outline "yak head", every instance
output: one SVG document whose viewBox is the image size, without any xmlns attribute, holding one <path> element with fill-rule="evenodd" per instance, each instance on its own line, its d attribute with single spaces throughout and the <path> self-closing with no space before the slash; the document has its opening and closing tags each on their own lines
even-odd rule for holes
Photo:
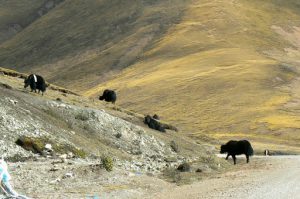
<svg viewBox="0 0 300 199">
<path fill-rule="evenodd" d="M 104 100 L 104 96 L 103 95 L 99 97 L 99 100 Z"/>
<path fill-rule="evenodd" d="M 31 79 L 31 75 L 29 76 L 26 78 L 25 77 L 24 84 L 24 88 L 26 88 L 30 85 Z"/>
<path fill-rule="evenodd" d="M 225 145 L 221 145 L 221 148 L 220 153 L 222 154 L 227 152 L 227 146 Z"/>
</svg>

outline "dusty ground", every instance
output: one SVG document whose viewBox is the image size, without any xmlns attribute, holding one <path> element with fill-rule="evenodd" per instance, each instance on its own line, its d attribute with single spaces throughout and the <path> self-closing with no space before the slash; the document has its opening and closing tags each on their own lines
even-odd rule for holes
<svg viewBox="0 0 300 199">
<path fill-rule="evenodd" d="M 274 199 L 287 198 L 291 199 L 294 198 L 299 198 L 300 192 L 299 179 L 300 181 L 300 156 L 276 156 L 271 157 L 257 157 L 253 158 L 250 164 L 245 164 L 242 158 L 234 170 L 217 176 L 211 179 L 204 180 L 190 185 L 186 185 L 178 187 L 172 186 L 167 187 L 163 190 L 148 197 L 149 198 L 156 198 L 165 199 L 169 198 L 178 199 L 184 198 L 193 199 L 233 198 L 254 199 L 259 199 L 270 198 Z"/>
<path fill-rule="evenodd" d="M 182 132 L 172 132 L 162 133 L 149 129 L 143 122 L 143 116 L 110 104 L 80 96 L 60 92 L 56 90 L 48 89 L 44 96 L 29 92 L 23 88 L 23 79 L 8 76 L 0 74 L 0 153 L 7 160 L 14 161 L 21 161 L 26 157 L 34 158 L 34 154 L 25 150 L 21 147 L 16 145 L 15 141 L 21 136 L 25 135 L 32 138 L 47 136 L 61 147 L 62 151 L 57 151 L 56 156 L 51 156 L 46 159 L 38 156 L 37 160 L 28 160 L 24 162 L 9 163 L 9 170 L 13 177 L 13 185 L 18 192 L 33 198 L 104 198 L 138 198 L 161 191 L 162 184 L 170 185 L 157 177 L 159 173 L 166 169 L 174 171 L 182 161 L 193 162 L 193 171 L 199 168 L 213 173 L 223 169 L 222 164 L 226 165 L 225 161 L 220 161 L 213 156 L 214 147 L 196 141 L 184 136 Z M 68 162 L 60 162 L 59 155 L 65 155 L 69 153 L 69 147 L 65 143 L 84 149 L 87 159 L 68 159 Z M 113 173 L 99 167 L 101 155 L 107 155 L 113 159 L 114 165 Z M 190 181 L 201 179 L 203 174 L 191 172 L 185 177 L 198 178 Z M 171 148 L 171 140 L 179 146 L 177 152 Z M 98 113 L 103 115 L 99 119 L 93 117 Z M 160 140 L 157 146 L 152 145 L 156 143 L 155 139 Z M 136 135 L 134 129 L 138 129 Z M 119 133 L 121 137 L 116 136 Z M 135 147 L 141 144 L 139 148 Z"/>
<path fill-rule="evenodd" d="M 259 156 L 251 159 L 250 165 L 245 163 L 245 158 L 239 156 L 237 165 L 230 168 L 228 172 L 207 177 L 202 180 L 189 185 L 178 186 L 173 183 L 169 183 L 154 176 L 150 176 L 138 172 L 122 171 L 118 169 L 110 173 L 96 167 L 97 161 L 89 162 L 78 160 L 70 160 L 69 163 L 59 163 L 53 160 L 44 160 L 21 163 L 13 163 L 9 164 L 14 186 L 18 192 L 34 198 L 94 198 L 145 198 L 149 199 L 156 198 L 162 199 L 177 198 L 195 199 L 242 198 L 252 198 L 254 199 L 267 198 L 277 199 L 282 198 L 299 198 L 300 188 L 298 185 L 300 173 L 300 156 L 281 156 L 263 157 Z M 58 171 L 51 171 L 54 167 L 52 162 L 56 162 Z M 72 173 L 74 177 L 64 177 L 66 173 Z M 233 163 L 230 158 L 229 163 Z"/>
</svg>

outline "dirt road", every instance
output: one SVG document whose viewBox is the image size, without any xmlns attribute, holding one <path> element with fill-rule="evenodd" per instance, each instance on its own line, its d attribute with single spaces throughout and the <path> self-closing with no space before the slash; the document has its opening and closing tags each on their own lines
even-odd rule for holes
<svg viewBox="0 0 300 199">
<path fill-rule="evenodd" d="M 160 192 L 150 196 L 147 198 L 156 198 L 165 199 L 169 198 L 176 199 L 196 199 L 231 198 L 256 199 L 279 199 L 286 198 L 293 199 L 300 198 L 300 156 L 273 156 L 269 157 L 256 157 L 252 158 L 250 164 L 244 164 L 244 158 L 241 157 L 235 169 L 231 171 L 211 179 L 209 179 L 189 185 L 168 187 Z"/>
</svg>

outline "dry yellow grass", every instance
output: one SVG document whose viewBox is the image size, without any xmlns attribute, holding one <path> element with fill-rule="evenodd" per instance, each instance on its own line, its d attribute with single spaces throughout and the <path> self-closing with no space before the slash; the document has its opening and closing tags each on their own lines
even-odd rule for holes
<svg viewBox="0 0 300 199">
<path fill-rule="evenodd" d="M 20 31 L 32 22 L 36 17 L 38 8 L 43 5 L 46 1 L 47 0 L 10 0 L 8 1 L 1 1 L 0 4 L 0 44 L 5 41 L 11 38 Z"/>
<path fill-rule="evenodd" d="M 80 92 L 87 96 L 96 97 L 106 88 L 116 89 L 118 94 L 118 105 L 140 113 L 161 115 L 164 120 L 172 122 L 184 132 L 193 136 L 198 133 L 200 140 L 203 135 L 223 141 L 233 138 L 237 139 L 248 138 L 254 141 L 258 147 L 274 146 L 300 148 L 300 134 L 299 129 L 300 103 L 299 74 L 297 70 L 299 54 L 299 29 L 300 25 L 299 4 L 297 0 L 230 0 L 226 1 L 216 0 L 161 1 L 154 3 L 132 1 L 96 1 L 90 4 L 76 3 L 68 1 L 13 39 L 0 46 L 0 62 L 6 65 L 25 62 L 31 69 L 45 74 L 51 80 Z M 43 35 L 48 40 L 39 40 L 39 35 Z M 46 35 L 42 34 L 46 27 L 49 31 Z M 103 11 L 99 15 L 99 8 Z M 32 51 L 37 48 L 41 51 Z M 95 28 L 96 23 L 100 29 Z M 103 80 L 109 80 L 102 84 Z"/>
<path fill-rule="evenodd" d="M 300 18 L 293 6 L 297 1 L 282 2 L 270 1 L 218 1 L 194 1 L 187 9 L 180 23 L 171 28 L 166 35 L 153 48 L 146 52 L 142 61 L 125 70 L 112 80 L 88 90 L 84 95 L 93 96 L 98 94 L 105 88 L 115 88 L 118 92 L 121 106 L 144 113 L 157 113 L 167 120 L 177 124 L 185 132 L 192 135 L 199 134 L 205 134 L 213 138 L 221 140 L 249 138 L 260 147 L 270 144 L 296 148 L 300 146 L 299 139 L 300 114 L 293 109 L 286 107 L 290 102 L 295 100 L 296 96 L 289 85 L 296 80 L 298 74 L 293 67 L 295 62 L 283 62 L 282 58 L 286 57 L 284 49 L 292 45 L 290 40 L 284 38 L 272 28 L 274 24 L 285 29 L 295 25 Z M 282 56 L 275 55 L 274 50 Z M 237 134 L 229 132 L 242 132 Z"/>
</svg>

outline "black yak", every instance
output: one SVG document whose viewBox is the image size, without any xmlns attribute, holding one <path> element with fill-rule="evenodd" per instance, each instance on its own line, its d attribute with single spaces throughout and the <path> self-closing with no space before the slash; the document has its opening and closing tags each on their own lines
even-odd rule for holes
<svg viewBox="0 0 300 199">
<path fill-rule="evenodd" d="M 117 96 L 115 91 L 107 89 L 103 92 L 102 96 L 99 97 L 99 100 L 105 100 L 107 102 L 112 102 L 114 105 L 117 99 Z"/>
<path fill-rule="evenodd" d="M 38 91 L 38 93 L 42 92 L 42 96 L 45 91 L 46 91 L 46 87 L 47 87 L 46 83 L 43 77 L 38 75 L 36 75 L 32 74 L 28 76 L 24 81 L 24 88 L 27 88 L 29 85 L 31 89 L 31 92 L 36 92 L 36 88 Z"/>
<path fill-rule="evenodd" d="M 235 141 L 236 140 L 232 140 L 228 142 L 224 145 L 221 145 L 221 149 L 220 153 L 227 153 L 226 161 L 230 155 L 232 156 L 234 163 L 235 165 L 236 163 L 236 155 L 238 155 L 245 154 L 247 159 L 247 164 L 249 161 L 249 156 L 252 156 L 253 154 L 253 149 L 249 141 L 245 140 Z"/>
<path fill-rule="evenodd" d="M 162 132 L 166 132 L 164 125 L 160 123 L 160 122 L 148 115 L 144 118 L 144 123 L 148 125 L 148 127 Z"/>
<path fill-rule="evenodd" d="M 179 130 L 176 127 L 169 124 L 164 123 L 164 122 L 159 120 L 159 118 L 156 114 L 152 117 L 149 115 L 145 116 L 144 121 L 144 123 L 148 125 L 148 127 L 153 129 L 156 130 L 163 132 L 166 132 L 166 129 L 169 129 L 177 132 Z"/>
</svg>

